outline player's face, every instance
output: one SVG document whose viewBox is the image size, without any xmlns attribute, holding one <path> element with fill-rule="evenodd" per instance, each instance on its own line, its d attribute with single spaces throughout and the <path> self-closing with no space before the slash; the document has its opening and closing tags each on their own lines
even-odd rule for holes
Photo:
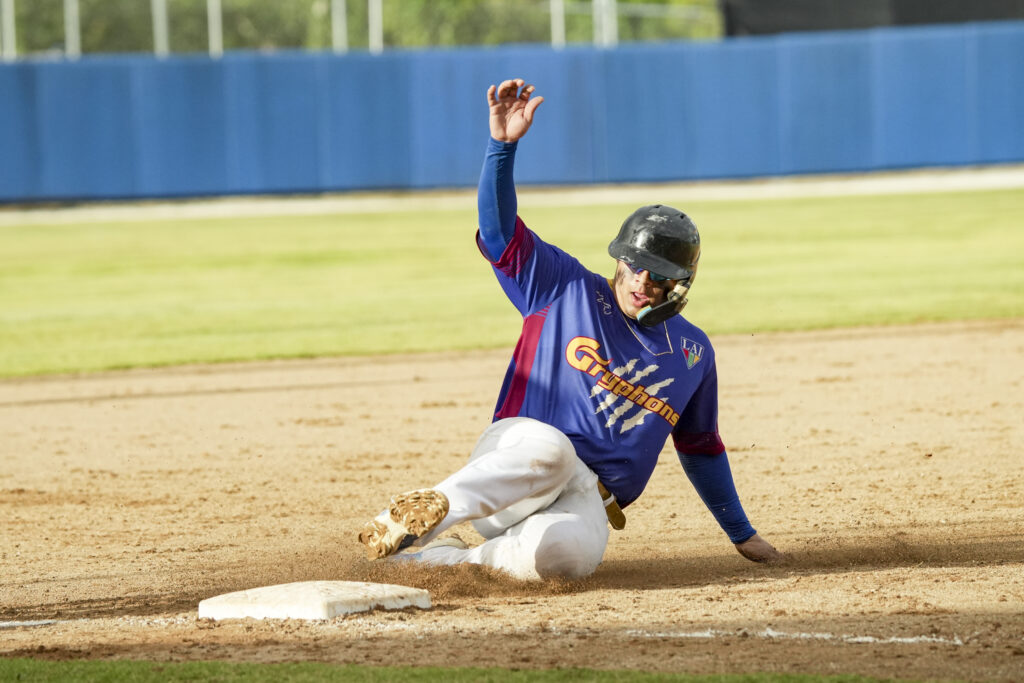
<svg viewBox="0 0 1024 683">
<path fill-rule="evenodd" d="M 673 280 L 664 280 L 657 282 L 652 281 L 650 273 L 645 270 L 635 272 L 622 261 L 618 261 L 614 281 L 614 289 L 617 302 L 624 314 L 631 318 L 635 319 L 640 310 L 648 306 L 655 306 L 665 301 L 666 295 L 677 282 Z"/>
</svg>

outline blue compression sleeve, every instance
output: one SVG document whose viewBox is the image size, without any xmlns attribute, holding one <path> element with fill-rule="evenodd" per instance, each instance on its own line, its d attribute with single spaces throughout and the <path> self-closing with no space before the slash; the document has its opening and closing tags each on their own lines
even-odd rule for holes
<svg viewBox="0 0 1024 683">
<path fill-rule="evenodd" d="M 733 543 L 741 543 L 752 537 L 756 532 L 750 524 L 740 502 L 732 477 L 727 457 L 725 452 L 713 456 L 703 455 L 689 455 L 676 451 L 679 459 L 688 478 L 705 504 Z"/>
<path fill-rule="evenodd" d="M 503 143 L 493 139 L 489 140 L 478 188 L 478 209 L 480 237 L 490 259 L 494 261 L 499 258 L 513 236 L 516 222 L 517 206 L 513 175 L 514 160 L 517 143 Z"/>
</svg>

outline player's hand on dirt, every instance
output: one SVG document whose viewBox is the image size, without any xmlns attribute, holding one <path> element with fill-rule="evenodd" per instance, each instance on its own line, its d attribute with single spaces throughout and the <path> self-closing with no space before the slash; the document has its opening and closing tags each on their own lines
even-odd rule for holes
<svg viewBox="0 0 1024 683">
<path fill-rule="evenodd" d="M 489 122 L 491 138 L 504 142 L 515 142 L 526 134 L 532 123 L 535 111 L 544 99 L 543 97 L 531 98 L 535 88 L 521 79 L 504 80 L 499 86 L 491 85 L 487 92 L 490 113 Z"/>
<path fill-rule="evenodd" d="M 742 543 L 735 544 L 737 551 L 747 559 L 756 562 L 769 563 L 780 562 L 785 556 L 778 551 L 768 542 L 756 534 Z"/>
</svg>

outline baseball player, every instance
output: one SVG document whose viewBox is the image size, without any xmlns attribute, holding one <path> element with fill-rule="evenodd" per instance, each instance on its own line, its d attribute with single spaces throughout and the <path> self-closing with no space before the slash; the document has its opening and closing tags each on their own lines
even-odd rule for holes
<svg viewBox="0 0 1024 683">
<path fill-rule="evenodd" d="M 510 301 L 523 316 L 523 328 L 498 397 L 493 421 L 478 440 L 465 466 L 433 487 L 400 494 L 358 534 L 371 560 L 388 556 L 435 565 L 484 564 L 523 579 L 584 577 L 596 571 L 609 539 L 609 526 L 623 528 L 625 508 L 642 493 L 670 436 L 687 477 L 740 554 L 753 561 L 769 562 L 782 556 L 752 528 L 738 498 L 717 424 L 717 377 L 714 350 L 705 333 L 679 315 L 695 277 L 700 254 L 699 234 L 689 216 L 664 205 L 643 206 L 627 218 L 608 250 L 617 263 L 612 280 L 586 270 L 575 258 L 542 240 L 518 218 L 512 170 L 518 141 L 528 132 L 542 99 L 520 78 L 488 89 L 490 135 L 478 191 L 479 228 L 477 243 Z M 467 519 L 486 540 L 475 548 L 442 533 Z"/>
</svg>

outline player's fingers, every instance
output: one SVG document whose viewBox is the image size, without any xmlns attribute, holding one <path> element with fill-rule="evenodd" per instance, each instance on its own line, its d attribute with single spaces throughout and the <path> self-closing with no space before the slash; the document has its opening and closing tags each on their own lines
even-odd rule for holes
<svg viewBox="0 0 1024 683">
<path fill-rule="evenodd" d="M 532 122 L 535 111 L 544 100 L 544 96 L 539 96 L 529 101 L 526 106 L 524 112 L 524 116 L 528 122 Z"/>
<path fill-rule="evenodd" d="M 495 96 L 497 90 L 496 86 L 492 84 L 488 89 L 487 93 L 488 103 L 493 106 L 497 104 L 497 100 Z"/>
<path fill-rule="evenodd" d="M 519 94 L 519 98 L 525 101 L 529 100 L 530 96 L 534 92 L 535 88 L 533 85 L 527 85 L 523 87 L 521 93 Z"/>
<path fill-rule="evenodd" d="M 514 94 L 516 90 L 516 87 L 513 80 L 505 80 L 497 87 L 497 97 L 500 99 Z"/>
</svg>

